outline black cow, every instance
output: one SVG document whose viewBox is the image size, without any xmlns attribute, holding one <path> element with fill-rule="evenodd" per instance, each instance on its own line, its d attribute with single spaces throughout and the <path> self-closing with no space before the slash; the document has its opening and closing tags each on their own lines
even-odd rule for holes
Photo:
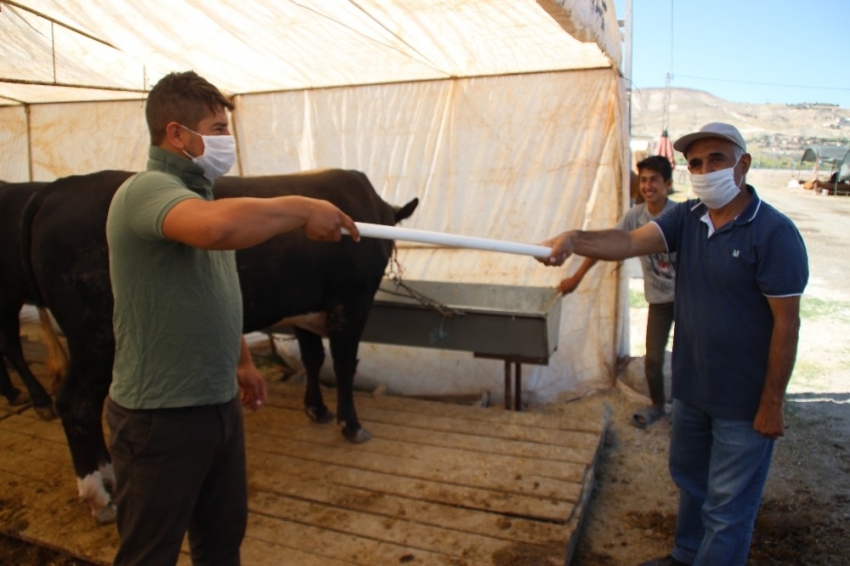
<svg viewBox="0 0 850 566">
<path fill-rule="evenodd" d="M 67 373 L 56 400 L 76 472 L 80 497 L 88 501 L 96 518 L 103 523 L 115 517 L 108 489 L 113 480 L 110 458 L 104 442 L 101 423 L 102 407 L 110 385 L 115 346 L 111 318 L 113 303 L 109 278 L 105 226 L 108 207 L 114 192 L 132 173 L 108 171 L 88 175 L 63 178 L 43 188 L 25 209 L 23 229 L 39 306 L 49 308 L 66 336 L 70 359 Z M 354 442 L 365 442 L 370 436 L 359 424 L 353 402 L 352 391 L 359 341 L 374 297 L 392 251 L 392 241 L 363 238 L 358 244 L 345 236 L 340 243 L 321 243 L 310 240 L 299 230 L 273 238 L 260 245 L 236 252 L 243 297 L 244 333 L 265 329 L 287 317 L 323 311 L 338 385 L 337 418 L 345 437 Z M 330 200 L 357 221 L 391 225 L 411 215 L 419 200 L 415 199 L 399 210 L 381 200 L 364 173 L 335 169 L 293 175 L 246 178 L 225 177 L 215 182 L 216 199 L 241 196 L 268 197 L 294 194 Z M 324 405 L 318 384 L 318 372 L 325 357 L 320 337 L 300 329 L 296 332 L 308 379 L 304 407 L 310 419 L 328 423 L 334 416 Z"/>
<path fill-rule="evenodd" d="M 20 227 L 20 220 L 26 204 L 35 191 L 47 184 L 42 182 L 10 183 L 0 182 L 0 257 L 0 393 L 11 406 L 23 404 L 28 400 L 12 383 L 4 361 L 4 358 L 17 373 L 27 389 L 36 412 L 41 418 L 48 420 L 56 417 L 50 396 L 31 372 L 23 356 L 20 338 L 20 311 L 24 303 L 32 300 L 31 294 L 21 258 Z"/>
</svg>

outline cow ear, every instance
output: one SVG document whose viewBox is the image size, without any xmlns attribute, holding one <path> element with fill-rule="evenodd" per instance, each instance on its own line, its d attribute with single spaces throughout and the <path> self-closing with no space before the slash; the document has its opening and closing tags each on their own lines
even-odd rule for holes
<svg viewBox="0 0 850 566">
<path fill-rule="evenodd" d="M 419 202 L 418 198 L 415 198 L 400 208 L 395 208 L 395 222 L 397 223 L 411 216 L 417 206 Z"/>
</svg>

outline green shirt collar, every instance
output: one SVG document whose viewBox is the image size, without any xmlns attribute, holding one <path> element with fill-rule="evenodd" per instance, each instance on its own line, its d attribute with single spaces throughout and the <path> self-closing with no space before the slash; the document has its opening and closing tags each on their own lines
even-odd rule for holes
<svg viewBox="0 0 850 566">
<path fill-rule="evenodd" d="M 203 169 L 192 161 L 177 155 L 158 146 L 151 146 L 149 150 L 149 158 L 146 169 L 148 170 L 161 171 L 175 176 L 181 179 L 188 188 L 208 198 L 212 198 L 212 191 L 213 183 L 203 176 Z"/>
</svg>

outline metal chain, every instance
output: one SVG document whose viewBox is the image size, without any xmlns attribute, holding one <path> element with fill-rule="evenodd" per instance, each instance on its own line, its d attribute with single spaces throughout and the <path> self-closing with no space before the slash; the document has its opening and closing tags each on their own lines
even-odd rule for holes
<svg viewBox="0 0 850 566">
<path fill-rule="evenodd" d="M 384 291 L 390 294 L 398 296 L 408 296 L 414 299 L 420 303 L 433 309 L 446 318 L 450 318 L 454 316 L 465 316 L 465 312 L 447 305 L 414 289 L 405 283 L 402 279 L 403 268 L 397 258 L 397 249 L 394 245 L 392 254 L 385 274 L 389 280 L 395 284 L 397 290 L 400 288 L 404 290 L 404 294 L 400 292 Z"/>
</svg>

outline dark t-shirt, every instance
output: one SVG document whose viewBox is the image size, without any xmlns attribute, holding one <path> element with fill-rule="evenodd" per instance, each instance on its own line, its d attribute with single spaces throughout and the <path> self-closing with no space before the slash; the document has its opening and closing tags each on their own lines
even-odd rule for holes
<svg viewBox="0 0 850 566">
<path fill-rule="evenodd" d="M 773 320 L 767 298 L 797 296 L 803 294 L 808 278 L 808 261 L 804 241 L 790 219 L 760 199 L 752 187 L 747 186 L 753 197 L 743 212 L 735 219 L 712 233 L 707 218 L 707 208 L 698 200 L 685 201 L 653 221 L 661 228 L 669 253 L 677 253 L 676 280 L 675 332 L 673 351 L 673 397 L 694 405 L 714 416 L 731 419 L 752 420 L 757 412 L 766 375 Z"/>
</svg>

